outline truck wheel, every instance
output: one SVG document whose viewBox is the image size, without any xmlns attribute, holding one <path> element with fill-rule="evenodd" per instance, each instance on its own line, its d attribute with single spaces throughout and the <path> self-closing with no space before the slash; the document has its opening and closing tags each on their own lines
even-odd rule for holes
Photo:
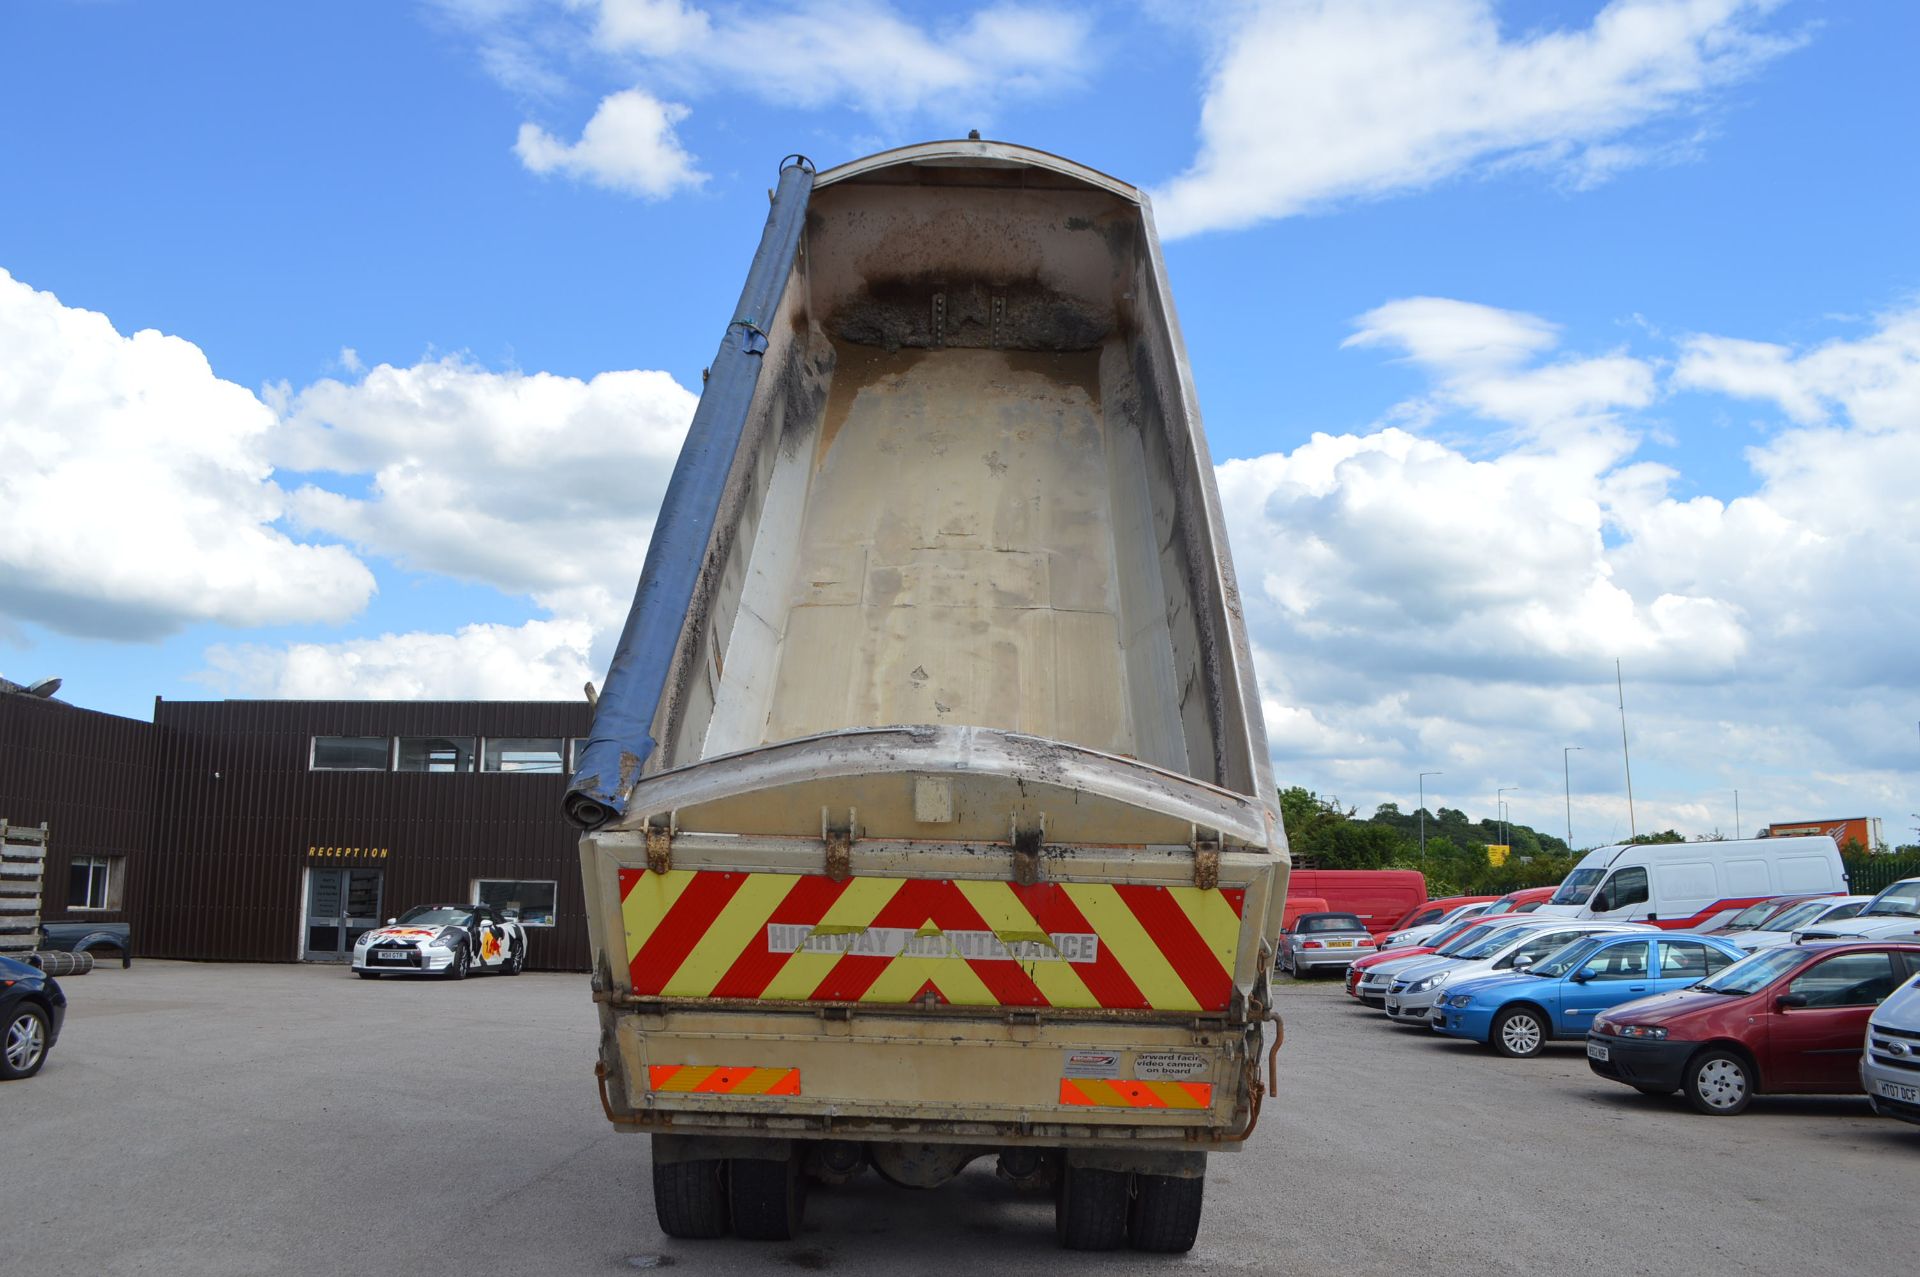
<svg viewBox="0 0 1920 1277">
<path fill-rule="evenodd" d="M 804 1210 L 805 1177 L 801 1174 L 797 1157 L 789 1157 L 779 1161 L 734 1158 L 728 1163 L 729 1203 L 734 1234 L 742 1239 L 760 1241 L 785 1241 L 798 1237 Z"/>
<path fill-rule="evenodd" d="M 726 1163 L 718 1158 L 665 1163 L 656 1160 L 652 1166 L 653 1191 L 657 1222 L 663 1233 L 675 1239 L 704 1240 L 722 1238 L 727 1231 Z"/>
<path fill-rule="evenodd" d="M 1191 1249 L 1197 1237 L 1201 1217 L 1204 1186 L 1204 1177 L 1187 1178 L 1136 1173 L 1133 1199 L 1129 1219 L 1129 1235 L 1132 1247 L 1137 1250 L 1158 1253 L 1185 1253 Z"/>
<path fill-rule="evenodd" d="M 1100 1251 L 1116 1249 L 1126 1241 L 1131 1176 L 1124 1172 L 1069 1166 L 1063 1169 L 1060 1191 L 1056 1201 L 1056 1231 L 1061 1245 L 1069 1250 Z"/>
</svg>

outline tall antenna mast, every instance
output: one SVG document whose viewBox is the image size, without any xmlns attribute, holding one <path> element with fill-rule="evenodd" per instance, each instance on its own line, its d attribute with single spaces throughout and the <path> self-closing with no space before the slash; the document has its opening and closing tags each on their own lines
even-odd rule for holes
<svg viewBox="0 0 1920 1277">
<path fill-rule="evenodd" d="M 1631 781 L 1630 756 L 1628 750 L 1628 739 L 1624 703 L 1623 681 L 1621 676 L 1620 661 L 1616 658 L 1616 682 L 1621 720 L 1622 733 L 1623 761 L 1625 765 L 1627 794 L 1629 806 L 1630 834 L 1637 837 L 1637 824 L 1635 820 Z"/>
</svg>

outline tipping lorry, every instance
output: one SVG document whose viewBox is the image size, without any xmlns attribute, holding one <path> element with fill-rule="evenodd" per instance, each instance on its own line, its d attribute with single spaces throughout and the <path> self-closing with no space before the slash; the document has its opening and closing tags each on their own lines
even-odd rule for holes
<svg viewBox="0 0 1920 1277">
<path fill-rule="evenodd" d="M 1059 1238 L 1068 1248 L 1185 1251 L 1198 1233 L 1208 1155 L 1232 1151 L 1253 1132 L 1281 1038 L 1269 985 L 1289 866 L 1245 630 L 1191 379 L 1147 199 L 1135 188 L 1066 158 L 972 138 L 897 148 L 819 173 L 801 156 L 783 162 L 765 230 L 672 476 L 635 597 L 565 801 L 579 841 L 602 1034 L 596 1072 L 607 1119 L 649 1137 L 658 1225 L 672 1237 L 788 1238 L 798 1229 L 807 1186 L 873 1170 L 902 1186 L 934 1187 L 986 1156 L 1015 1184 L 1055 1194 Z"/>
</svg>

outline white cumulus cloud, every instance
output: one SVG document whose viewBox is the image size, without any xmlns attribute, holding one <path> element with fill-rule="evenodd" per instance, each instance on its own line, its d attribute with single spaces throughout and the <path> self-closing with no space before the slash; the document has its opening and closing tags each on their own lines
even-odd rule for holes
<svg viewBox="0 0 1920 1277">
<path fill-rule="evenodd" d="M 1583 27 L 1547 29 L 1529 26 L 1526 5 L 1498 10 L 1492 0 L 1264 0 L 1228 8 L 1202 107 L 1198 155 L 1156 198 L 1161 229 L 1170 236 L 1247 226 L 1352 199 L 1423 187 L 1480 166 L 1540 165 L 1557 170 L 1576 185 L 1600 182 L 1623 168 L 1686 149 L 1694 117 L 1716 90 L 1745 76 L 1795 43 L 1766 24 L 1778 0 L 1612 0 Z"/>
<path fill-rule="evenodd" d="M 490 371 L 452 357 L 402 368 L 381 364 L 356 383 L 325 379 L 287 396 L 275 460 L 289 469 L 365 479 L 365 495 L 347 495 L 337 480 L 303 486 L 291 495 L 291 513 L 304 526 L 344 539 L 408 568 L 491 585 L 508 594 L 527 595 L 559 614 L 607 623 L 631 592 L 651 534 L 652 523 L 697 400 L 664 372 L 612 371 L 585 381 L 551 374 Z"/>
<path fill-rule="evenodd" d="M 299 643 L 281 646 L 248 643 L 215 645 L 205 654 L 209 669 L 197 677 L 223 695 L 296 699 L 469 700 L 571 700 L 582 696 L 585 683 L 596 676 L 589 654 L 595 627 L 581 619 L 534 620 L 517 627 L 476 623 L 452 633 L 412 632 L 326 643 Z"/>
<path fill-rule="evenodd" d="M 522 125 L 513 150 L 529 170 L 542 175 L 557 172 L 610 189 L 651 199 L 661 199 L 706 181 L 691 154 L 682 146 L 673 128 L 690 114 L 686 106 L 659 100 L 639 89 L 629 89 L 604 98 L 575 143 L 565 143 L 531 122 Z"/>
<path fill-rule="evenodd" d="M 1749 834 L 1760 812 L 1891 811 L 1911 752 L 1912 635 L 1920 626 L 1920 527 L 1907 517 L 1920 464 L 1920 309 L 1884 316 L 1870 333 L 1804 350 L 1742 338 L 1700 335 L 1680 342 L 1677 360 L 1561 354 L 1556 326 L 1539 317 L 1439 298 L 1405 298 L 1360 316 L 1350 345 L 1398 352 L 1431 378 L 1423 403 L 1427 434 L 1390 426 L 1359 433 L 1317 434 L 1293 450 L 1220 463 L 1217 477 L 1260 667 L 1277 771 L 1365 803 L 1387 797 L 1409 806 L 1414 772 L 1444 770 L 1440 801 L 1488 812 L 1493 788 L 1519 784 L 1522 820 L 1555 831 L 1564 819 L 1560 751 L 1569 744 L 1578 841 L 1628 834 L 1612 663 L 1624 662 L 1638 785 L 1638 827 L 1732 832 L 1731 812 L 1715 805 L 1745 785 Z M 1682 390 L 1737 396 L 1780 411 L 1751 438 L 1745 489 L 1725 496 L 1677 495 L 1685 475 L 1645 458 L 1640 411 Z M 1560 369 L 1548 393 L 1514 395 Z"/>
<path fill-rule="evenodd" d="M 150 330 L 122 336 L 105 315 L 69 306 L 0 270 L 0 609 L 70 635 L 151 640 L 198 621 L 243 626 L 347 619 L 361 609 L 375 589 L 373 575 L 347 548 L 298 542 L 279 526 L 286 512 L 286 497 L 273 481 L 269 453 L 275 413 L 253 393 L 214 374 L 203 352 L 189 341 Z"/>
</svg>

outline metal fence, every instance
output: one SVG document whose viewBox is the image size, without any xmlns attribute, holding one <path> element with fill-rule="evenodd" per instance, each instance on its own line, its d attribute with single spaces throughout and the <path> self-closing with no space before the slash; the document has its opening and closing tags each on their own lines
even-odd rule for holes
<svg viewBox="0 0 1920 1277">
<path fill-rule="evenodd" d="M 1912 855 L 1879 856 L 1863 861 L 1850 861 L 1848 865 L 1849 883 L 1854 894 L 1875 894 L 1895 882 L 1907 878 L 1920 877 L 1920 856 Z"/>
</svg>

